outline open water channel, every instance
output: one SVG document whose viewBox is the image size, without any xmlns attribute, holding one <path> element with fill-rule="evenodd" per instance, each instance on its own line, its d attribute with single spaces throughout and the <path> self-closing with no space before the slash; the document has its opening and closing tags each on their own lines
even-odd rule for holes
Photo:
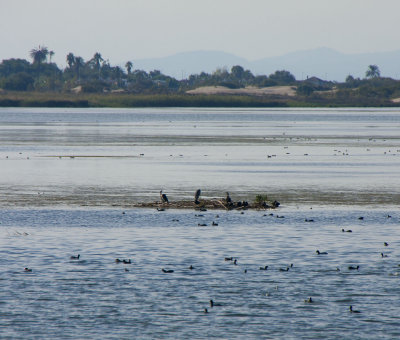
<svg viewBox="0 0 400 340">
<path fill-rule="evenodd" d="M 0 110 L 0 285 L 0 337 L 14 339 L 147 338 L 263 338 L 394 339 L 400 337 L 400 209 L 400 112 L 392 109 L 313 109 L 262 110 L 250 109 L 4 109 Z M 199 187 L 204 198 L 223 197 L 228 190 L 234 200 L 253 200 L 256 194 L 263 193 L 281 202 L 281 208 L 271 211 L 210 211 L 138 209 L 132 207 L 135 202 L 157 201 L 161 188 L 172 200 L 189 199 Z M 114 262 L 116 258 L 131 260 L 128 264 Z M 362 313 L 350 313 L 349 305 Z M 79 260 L 69 258 L 79 254 Z M 328 253 L 318 255 L 315 250 Z"/>
</svg>

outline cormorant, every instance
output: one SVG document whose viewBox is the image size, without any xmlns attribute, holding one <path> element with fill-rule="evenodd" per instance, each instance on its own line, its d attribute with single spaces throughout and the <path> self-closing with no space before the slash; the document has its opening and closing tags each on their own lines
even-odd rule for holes
<svg viewBox="0 0 400 340">
<path fill-rule="evenodd" d="M 194 199 L 194 203 L 197 204 L 201 203 L 199 202 L 199 198 L 201 194 L 201 189 L 198 189 L 195 193 Z"/>
<path fill-rule="evenodd" d="M 226 192 L 226 202 L 228 205 L 232 204 L 232 201 L 230 197 L 229 192 Z"/>
<path fill-rule="evenodd" d="M 168 199 L 167 195 L 162 193 L 162 190 L 160 190 L 160 198 L 162 203 L 167 203 L 169 202 Z"/>
</svg>

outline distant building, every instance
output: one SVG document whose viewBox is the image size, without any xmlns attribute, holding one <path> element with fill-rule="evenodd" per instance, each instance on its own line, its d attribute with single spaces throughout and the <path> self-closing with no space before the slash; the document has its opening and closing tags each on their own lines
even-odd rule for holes
<svg viewBox="0 0 400 340">
<path fill-rule="evenodd" d="M 328 82 L 321 79 L 317 77 L 313 76 L 314 77 L 306 78 L 308 79 L 304 80 L 304 83 L 306 83 L 314 87 L 324 87 L 328 85 Z"/>
</svg>

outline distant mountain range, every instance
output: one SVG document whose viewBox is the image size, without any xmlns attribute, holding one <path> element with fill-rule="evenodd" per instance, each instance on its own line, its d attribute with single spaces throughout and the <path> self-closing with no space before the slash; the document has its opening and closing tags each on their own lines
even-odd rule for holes
<svg viewBox="0 0 400 340">
<path fill-rule="evenodd" d="M 179 80 L 185 78 L 192 74 L 198 74 L 202 72 L 213 73 L 218 67 L 225 67 L 229 70 L 233 65 L 239 65 L 252 71 L 254 75 L 268 75 L 278 70 L 289 70 L 299 81 L 308 77 L 315 76 L 324 80 L 343 81 L 349 74 L 355 77 L 364 78 L 368 65 L 375 64 L 380 68 L 381 76 L 400 79 L 400 50 L 388 52 L 355 54 L 344 54 L 328 48 L 313 49 L 295 52 L 276 57 L 270 57 L 252 61 L 227 53 L 219 51 L 196 51 L 180 53 L 162 58 L 140 59 L 134 61 L 134 68 L 148 71 L 156 69 Z"/>
</svg>

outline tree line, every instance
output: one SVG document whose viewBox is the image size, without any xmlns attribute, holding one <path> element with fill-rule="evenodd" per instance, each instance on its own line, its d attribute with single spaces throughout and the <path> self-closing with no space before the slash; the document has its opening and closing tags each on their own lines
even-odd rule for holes
<svg viewBox="0 0 400 340">
<path fill-rule="evenodd" d="M 263 87 L 282 85 L 296 86 L 298 96 L 308 97 L 308 101 L 322 101 L 323 97 L 329 96 L 331 100 L 352 100 L 366 97 L 371 98 L 390 98 L 396 96 L 400 97 L 400 82 L 394 79 L 381 77 L 378 65 L 369 65 L 363 80 L 349 75 L 343 83 L 324 81 L 314 77 L 300 82 L 288 70 L 278 70 L 269 75 L 256 75 L 239 65 L 234 66 L 229 70 L 225 68 L 219 68 L 213 73 L 203 72 L 191 75 L 186 79 L 178 80 L 157 70 L 147 72 L 143 70 L 135 69 L 133 61 L 127 61 L 124 68 L 118 66 L 114 66 L 98 52 L 94 53 L 93 57 L 87 61 L 71 52 L 66 55 L 66 68 L 60 69 L 52 60 L 55 52 L 44 46 L 39 46 L 30 50 L 31 62 L 24 59 L 11 59 L 3 60 L 0 64 L 0 88 L 11 91 L 29 91 L 65 93 L 77 91 L 87 93 L 98 93 L 122 91 L 135 94 L 181 94 L 188 90 L 203 86 L 224 86 L 230 88 L 239 88 L 248 86 Z"/>
<path fill-rule="evenodd" d="M 55 53 L 44 46 L 39 46 L 29 51 L 33 62 L 23 59 L 11 59 L 3 60 L 0 65 L 0 88 L 17 91 L 55 91 L 59 92 L 70 91 L 78 87 L 84 92 L 104 92 L 122 89 L 134 93 L 168 93 L 181 92 L 195 87 L 219 85 L 236 88 L 253 85 L 262 87 L 266 86 L 294 84 L 297 79 L 289 72 L 284 70 L 275 72 L 269 76 L 263 75 L 254 76 L 250 71 L 238 65 L 232 67 L 230 71 L 225 68 L 219 68 L 211 74 L 203 72 L 199 74 L 191 75 L 186 79 L 178 80 L 157 70 L 147 72 L 143 70 L 135 69 L 133 61 L 127 61 L 124 68 L 111 65 L 108 59 L 104 59 L 100 52 L 96 52 L 90 60 L 86 61 L 81 57 L 69 52 L 66 57 L 67 68 L 61 69 L 51 60 Z"/>
</svg>

